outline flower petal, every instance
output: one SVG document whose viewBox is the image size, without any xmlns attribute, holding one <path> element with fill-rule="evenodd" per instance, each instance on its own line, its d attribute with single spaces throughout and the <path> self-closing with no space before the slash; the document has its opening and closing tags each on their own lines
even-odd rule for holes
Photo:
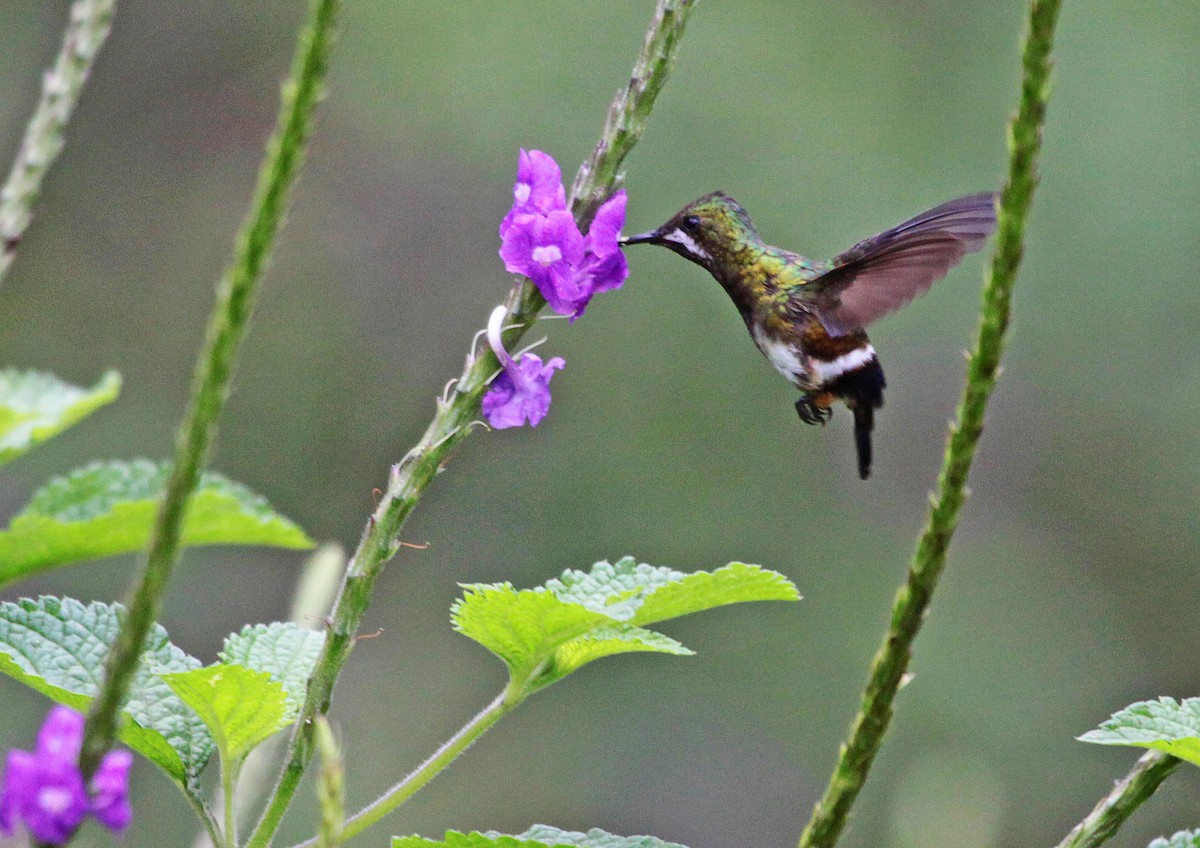
<svg viewBox="0 0 1200 848">
<path fill-rule="evenodd" d="M 37 740 L 37 753 L 39 758 L 50 758 L 76 765 L 82 747 L 85 719 L 81 713 L 61 705 L 55 705 L 50 711 L 39 732 Z"/>
<path fill-rule="evenodd" d="M 627 196 L 624 190 L 620 190 L 602 205 L 597 212 L 587 235 L 587 251 L 599 257 L 604 258 L 620 251 L 618 242 L 626 214 Z"/>
<path fill-rule="evenodd" d="M 74 764 L 56 760 L 38 760 L 36 777 L 23 796 L 18 799 L 20 815 L 31 834 L 41 842 L 59 844 L 67 842 L 83 820 L 88 810 L 88 803 L 82 776 Z"/>
<path fill-rule="evenodd" d="M 129 774 L 133 759 L 129 751 L 118 750 L 111 752 L 105 756 L 92 779 L 90 787 L 92 794 L 90 805 L 90 811 L 99 822 L 114 832 L 119 832 L 125 829 L 132 819 L 132 812 L 128 797 Z"/>
</svg>

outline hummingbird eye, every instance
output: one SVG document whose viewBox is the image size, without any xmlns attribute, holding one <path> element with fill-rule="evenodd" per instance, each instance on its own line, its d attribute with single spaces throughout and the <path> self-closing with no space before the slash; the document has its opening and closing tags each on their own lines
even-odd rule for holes
<svg viewBox="0 0 1200 848">
<path fill-rule="evenodd" d="M 700 226 L 700 218 L 695 215 L 690 215 L 684 218 L 683 223 L 684 227 L 689 230 L 697 230 Z"/>
</svg>

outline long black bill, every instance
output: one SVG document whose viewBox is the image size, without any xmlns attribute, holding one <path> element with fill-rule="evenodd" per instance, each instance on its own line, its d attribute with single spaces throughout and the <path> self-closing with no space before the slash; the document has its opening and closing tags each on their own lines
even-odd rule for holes
<svg viewBox="0 0 1200 848">
<path fill-rule="evenodd" d="M 658 229 L 620 239 L 619 243 L 621 247 L 633 244 L 650 243 L 658 243 L 661 239 Z"/>
</svg>

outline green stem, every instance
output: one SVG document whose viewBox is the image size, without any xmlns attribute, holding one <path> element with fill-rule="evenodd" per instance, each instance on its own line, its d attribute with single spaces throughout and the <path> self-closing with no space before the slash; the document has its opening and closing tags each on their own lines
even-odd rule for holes
<svg viewBox="0 0 1200 848">
<path fill-rule="evenodd" d="M 236 815 L 236 789 L 241 762 L 226 762 L 226 758 L 221 757 L 221 784 L 224 813 L 224 840 L 222 844 L 228 848 L 234 848 L 238 844 L 237 837 L 238 831 Z"/>
<path fill-rule="evenodd" d="M 316 739 L 322 762 L 318 780 L 318 797 L 321 814 L 318 835 L 314 841 L 320 848 L 337 848 L 345 839 L 344 790 L 344 769 L 342 756 L 328 722 L 323 715 L 316 718 Z"/>
<path fill-rule="evenodd" d="M 182 794 L 203 824 L 211 845 L 216 846 L 223 846 L 221 829 L 212 811 L 201 797 L 192 792 L 184 790 Z"/>
<path fill-rule="evenodd" d="M 1103 843 L 1114 834 L 1134 810 L 1152 795 L 1163 781 L 1181 764 L 1181 760 L 1167 754 L 1151 750 L 1141 757 L 1130 772 L 1115 784 L 1113 788 L 1067 836 L 1056 848 L 1095 848 Z"/>
<path fill-rule="evenodd" d="M 356 637 L 379 575 L 399 548 L 397 537 L 407 518 L 452 451 L 474 428 L 487 382 L 500 366 L 490 350 L 477 354 L 473 349 L 450 397 L 438 401 L 434 419 L 415 447 L 391 469 L 387 488 L 366 526 L 347 568 L 327 633 L 327 639 L 309 683 L 301 715 L 282 771 L 271 798 L 247 844 L 247 848 L 266 848 L 276 831 L 313 754 L 315 717 L 328 711 L 334 685 Z M 579 171 L 572 188 L 571 210 L 584 230 L 599 207 L 618 185 L 620 165 L 642 135 L 651 108 L 668 75 L 695 0 L 660 0 L 629 82 L 615 97 L 598 143 Z M 505 300 L 511 327 L 505 334 L 505 345 L 513 346 L 531 327 L 545 301 L 532 283 L 519 277 Z"/>
<path fill-rule="evenodd" d="M 343 839 L 348 839 L 362 832 L 404 803 L 429 782 L 506 714 L 513 710 L 523 699 L 525 695 L 514 695 L 509 687 L 472 719 L 415 770 L 388 790 L 379 798 L 346 820 L 342 833 Z M 318 838 L 312 838 L 292 848 L 314 848 L 318 843 Z"/>
<path fill-rule="evenodd" d="M 153 532 L 146 566 L 135 586 L 122 627 L 105 667 L 104 683 L 90 709 L 80 766 L 89 778 L 116 737 L 119 710 L 139 662 L 146 636 L 155 619 L 170 574 L 178 557 L 181 526 L 216 429 L 217 420 L 227 397 L 239 348 L 250 321 L 260 280 L 270 259 L 274 241 L 282 226 L 290 193 L 303 161 L 314 110 L 321 96 L 327 70 L 339 0 L 312 0 L 307 21 L 298 43 L 288 82 L 284 85 L 277 125 L 270 140 L 248 215 L 238 235 L 233 260 L 218 283 L 216 301 L 193 379 L 190 404 L 177 439 L 172 470 Z"/>
<path fill-rule="evenodd" d="M 109 35 L 116 0 L 75 0 L 71 7 L 62 45 L 54 64 L 44 76 L 41 96 L 26 129 L 13 166 L 0 192 L 0 282 L 11 265 L 17 248 L 31 221 L 44 176 L 64 146 L 65 128 L 99 52 Z"/>
<path fill-rule="evenodd" d="M 1008 180 L 999 201 L 997 245 L 982 297 L 981 317 L 974 348 L 969 357 L 966 385 L 949 438 L 929 516 L 911 562 L 906 581 L 894 601 L 890 628 L 874 660 L 860 709 L 843 744 L 830 783 L 799 840 L 799 848 L 830 848 L 835 845 L 889 726 L 895 696 L 908 669 L 913 645 L 946 562 L 946 553 L 967 494 L 966 482 L 983 426 L 985 411 L 996 381 L 1010 314 L 1011 293 L 1022 254 L 1026 220 L 1036 183 L 1036 162 L 1047 101 L 1051 46 L 1061 0 L 1032 0 L 1023 51 L 1023 81 L 1019 108 L 1009 127 L 1010 162 Z"/>
</svg>

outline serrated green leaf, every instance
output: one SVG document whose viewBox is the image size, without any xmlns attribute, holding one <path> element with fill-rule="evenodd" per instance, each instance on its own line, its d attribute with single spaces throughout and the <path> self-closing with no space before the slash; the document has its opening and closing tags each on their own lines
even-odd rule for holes
<svg viewBox="0 0 1200 848">
<path fill-rule="evenodd" d="M 289 714 L 297 714 L 306 693 L 307 684 L 324 644 L 325 636 L 323 632 L 304 628 L 290 622 L 278 622 L 269 624 L 248 625 L 239 633 L 227 636 L 221 656 L 222 662 L 235 664 L 266 673 L 284 688 Z"/>
<path fill-rule="evenodd" d="M 159 674 L 180 699 L 195 711 L 211 731 L 221 756 L 226 763 L 240 763 L 253 748 L 294 721 L 296 714 L 288 709 L 284 688 L 267 673 L 232 664 L 218 663 L 211 666 L 174 673 Z"/>
<path fill-rule="evenodd" d="M 514 678 L 525 679 L 531 675 L 539 664 L 549 659 L 557 647 L 584 634 L 589 630 L 612 625 L 614 620 L 604 614 L 591 611 L 577 604 L 563 602 L 544 587 L 527 590 L 516 590 L 509 583 L 464 585 L 465 595 L 452 606 L 452 621 L 456 629 L 481 644 L 508 664 Z"/>
<path fill-rule="evenodd" d="M 76 387 L 45 373 L 7 369 L 0 372 L 0 465 L 5 464 L 66 429 L 99 408 L 115 400 L 119 393 L 122 379 L 115 371 L 106 372 L 96 386 L 90 389 Z"/>
<path fill-rule="evenodd" d="M 559 646 L 554 653 L 552 666 L 556 680 L 596 659 L 621 653 L 640 652 L 654 652 L 685 656 L 694 655 L 692 651 L 677 641 L 657 632 L 627 625 L 598 628 Z"/>
<path fill-rule="evenodd" d="M 580 848 L 686 848 L 678 843 L 668 842 L 652 836 L 618 836 L 597 828 L 590 829 L 585 833 L 564 830 L 548 825 L 535 824 L 517 838 L 528 840 L 533 839 L 548 845 L 568 845 Z"/>
<path fill-rule="evenodd" d="M 631 623 L 639 625 L 650 624 L 730 604 L 754 601 L 797 601 L 802 599 L 795 586 L 783 575 L 756 565 L 734 562 L 710 572 L 696 572 L 668 584 L 649 595 L 633 616 Z"/>
<path fill-rule="evenodd" d="M 393 837 L 392 848 L 553 848 L 557 846 L 571 846 L 575 848 L 685 848 L 682 844 L 668 842 L 651 836 L 618 836 L 594 827 L 585 833 L 564 830 L 546 825 L 534 825 L 521 835 L 506 835 L 493 831 L 464 833 L 448 830 L 443 840 L 432 840 L 417 836 Z"/>
<path fill-rule="evenodd" d="M 1169 837 L 1160 837 L 1153 840 L 1149 843 L 1148 848 L 1200 848 L 1200 830 L 1194 831 L 1179 831 Z"/>
<path fill-rule="evenodd" d="M 753 565 L 732 563 L 712 573 L 687 573 L 638 563 L 629 556 L 613 564 L 597 562 L 590 572 L 568 570 L 542 587 L 518 591 L 509 584 L 467 584 L 465 596 L 451 608 L 455 628 L 486 647 L 508 664 L 512 678 L 533 690 L 550 684 L 596 658 L 633 651 L 650 651 L 682 655 L 692 653 L 677 642 L 639 626 L 722 605 L 749 600 L 798 600 L 796 588 L 781 575 Z"/>
<path fill-rule="evenodd" d="M 98 691 L 105 656 L 117 635 L 125 608 L 96 602 L 85 605 L 75 599 L 44 597 L 0 604 L 0 671 L 65 705 L 85 712 Z M 183 672 L 200 666 L 199 662 L 169 642 L 166 631 L 156 623 L 148 636 L 143 660 L 135 674 L 123 712 L 132 720 L 123 724 L 119 739 L 161 767 L 168 775 L 188 788 L 213 753 L 213 739 L 198 716 L 191 712 L 152 669 Z"/>
<path fill-rule="evenodd" d="M 95 463 L 47 483 L 34 496 L 25 509 L 13 519 L 8 529 L 0 532 L 0 586 L 50 568 L 84 560 L 137 551 L 146 547 L 169 469 L 166 464 L 139 460 Z M 274 512 L 266 501 L 246 488 L 216 473 L 203 474 L 184 524 L 182 540 L 183 545 L 228 544 L 264 545 L 291 548 L 312 547 L 312 543 L 298 526 Z"/>
<path fill-rule="evenodd" d="M 1200 766 L 1200 697 L 1177 702 L 1168 696 L 1155 701 L 1137 702 L 1116 713 L 1098 728 L 1080 736 L 1078 740 L 1097 744 L 1134 746 L 1160 750 Z"/>
</svg>

